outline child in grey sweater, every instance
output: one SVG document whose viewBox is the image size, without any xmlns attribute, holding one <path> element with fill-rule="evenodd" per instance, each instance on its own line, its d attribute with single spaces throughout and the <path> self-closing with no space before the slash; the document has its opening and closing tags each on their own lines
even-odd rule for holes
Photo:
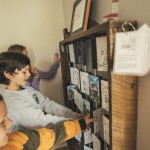
<svg viewBox="0 0 150 150">
<path fill-rule="evenodd" d="M 4 52 L 0 54 L 0 83 L 6 85 L 5 91 L 4 91 L 3 95 L 8 111 L 8 116 L 13 122 L 12 128 L 11 129 L 12 131 L 17 130 L 23 128 L 28 128 L 32 129 L 42 127 L 44 127 L 49 124 L 55 124 L 61 121 L 67 120 L 70 118 L 74 119 L 76 118 L 80 118 L 82 114 L 78 114 L 73 112 L 69 109 L 63 106 L 62 106 L 51 100 L 47 97 L 43 96 L 40 92 L 35 90 L 31 87 L 25 86 L 26 82 L 30 76 L 30 71 L 29 73 L 30 65 L 30 61 L 28 57 L 20 53 L 10 52 Z"/>
</svg>

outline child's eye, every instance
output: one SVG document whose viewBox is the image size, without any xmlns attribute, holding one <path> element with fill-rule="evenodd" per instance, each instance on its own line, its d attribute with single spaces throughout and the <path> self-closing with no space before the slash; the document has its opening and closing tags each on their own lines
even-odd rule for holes
<svg viewBox="0 0 150 150">
<path fill-rule="evenodd" d="M 27 71 L 23 71 L 22 69 L 22 73 L 25 74 L 27 73 Z"/>
<path fill-rule="evenodd" d="M 1 122 L 0 125 L 5 125 L 5 120 Z"/>
</svg>

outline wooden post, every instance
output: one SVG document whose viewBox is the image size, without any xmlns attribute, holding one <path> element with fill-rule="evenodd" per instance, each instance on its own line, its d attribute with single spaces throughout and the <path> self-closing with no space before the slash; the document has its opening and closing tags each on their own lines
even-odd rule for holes
<svg viewBox="0 0 150 150">
<path fill-rule="evenodd" d="M 112 100 L 111 106 L 112 112 L 112 150 L 136 150 L 136 146 L 137 120 L 137 96 L 138 82 L 138 78 L 133 76 L 129 76 L 117 75 L 111 74 L 111 78 L 112 80 L 111 84 Z"/>
</svg>

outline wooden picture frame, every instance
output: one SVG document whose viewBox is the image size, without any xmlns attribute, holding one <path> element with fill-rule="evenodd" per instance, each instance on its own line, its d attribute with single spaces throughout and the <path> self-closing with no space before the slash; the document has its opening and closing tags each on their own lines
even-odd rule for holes
<svg viewBox="0 0 150 150">
<path fill-rule="evenodd" d="M 76 0 L 74 3 L 72 17 L 71 23 L 71 27 L 70 32 L 72 33 L 76 31 L 81 30 L 86 31 L 87 29 L 89 14 L 91 2 L 91 0 Z"/>
</svg>

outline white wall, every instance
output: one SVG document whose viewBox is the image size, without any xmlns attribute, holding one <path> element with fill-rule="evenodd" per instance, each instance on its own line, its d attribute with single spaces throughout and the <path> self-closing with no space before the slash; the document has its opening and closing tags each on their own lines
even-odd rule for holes
<svg viewBox="0 0 150 150">
<path fill-rule="evenodd" d="M 150 150 L 150 141 L 149 143 L 150 135 L 150 128 L 149 130 L 150 125 L 150 121 L 149 117 L 150 113 L 150 73 L 148 76 L 142 77 L 139 78 L 138 97 L 138 119 L 137 128 L 138 126 L 137 133 L 137 150 Z M 144 23 L 147 23 L 149 26 L 150 28 L 150 15 L 149 11 L 150 1 L 148 0 L 124 0 L 120 0 L 119 7 L 119 19 L 125 19 L 130 20 L 128 19 L 133 19 L 138 21 L 138 25 L 140 26 Z M 102 23 L 102 17 L 110 13 L 111 11 L 111 0 L 92 0 L 93 4 L 92 7 L 91 11 L 92 10 L 91 18 L 99 23 Z M 66 25 L 68 25 L 71 19 L 67 18 L 69 20 L 65 20 Z M 69 8 L 65 13 L 71 13 Z"/>
<path fill-rule="evenodd" d="M 28 48 L 29 54 L 33 65 L 38 66 L 42 70 L 46 71 L 53 62 L 53 56 L 54 52 L 58 49 L 60 40 L 63 40 L 64 16 L 63 13 L 63 5 L 62 0 L 5 0 L 0 0 L 0 39 L 0 52 L 5 51 L 11 45 L 16 43 L 24 45 Z M 42 81 L 41 86 L 41 90 L 44 94 L 57 101 L 63 104 L 63 96 L 62 85 L 61 72 L 61 68 L 59 68 L 58 72 L 54 79 L 50 81 L 46 82 Z M 0 85 L 1 92 L 4 86 Z"/>
</svg>

